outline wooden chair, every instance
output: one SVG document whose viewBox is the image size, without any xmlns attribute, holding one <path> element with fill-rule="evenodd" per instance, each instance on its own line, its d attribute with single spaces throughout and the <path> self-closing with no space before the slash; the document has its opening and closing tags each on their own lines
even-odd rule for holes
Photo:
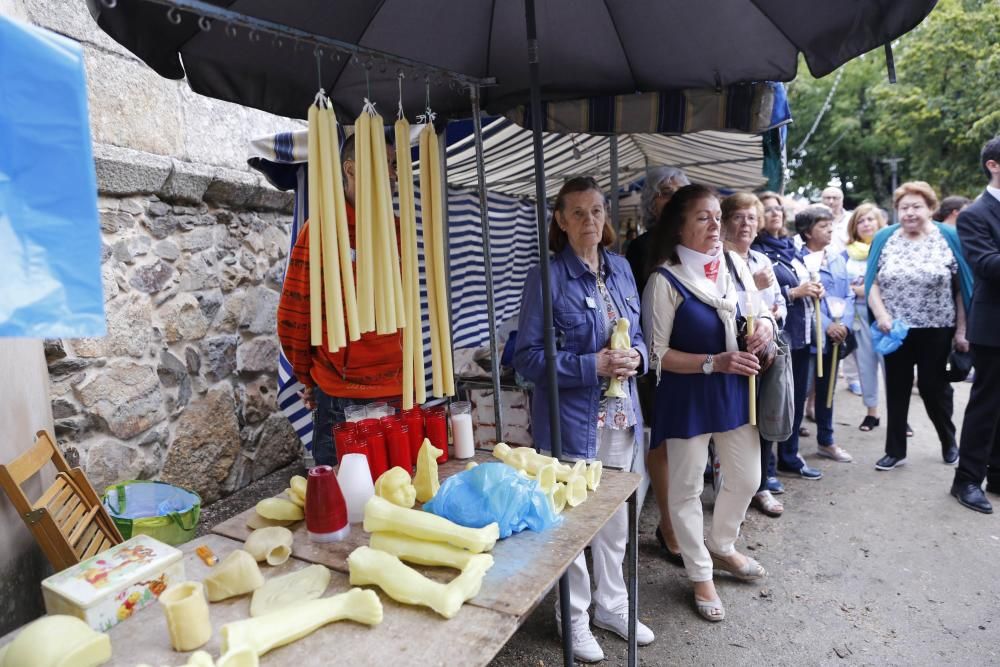
<svg viewBox="0 0 1000 667">
<path fill-rule="evenodd" d="M 7 465 L 0 465 L 0 485 L 12 502 L 54 568 L 58 572 L 123 541 L 122 536 L 84 473 L 79 467 L 71 469 L 49 434 L 44 430 L 38 432 L 33 446 Z M 23 493 L 22 484 L 38 473 L 49 460 L 53 463 L 57 471 L 54 483 L 33 502 Z"/>
</svg>

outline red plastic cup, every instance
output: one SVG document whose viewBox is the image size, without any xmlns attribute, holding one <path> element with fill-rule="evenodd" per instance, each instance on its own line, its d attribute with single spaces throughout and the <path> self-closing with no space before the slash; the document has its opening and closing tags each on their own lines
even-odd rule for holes
<svg viewBox="0 0 1000 667">
<path fill-rule="evenodd" d="M 350 532 L 346 503 L 332 467 L 325 465 L 313 467 L 308 473 L 307 484 L 305 518 L 310 541 L 321 542 L 330 542 L 343 540 Z"/>
<path fill-rule="evenodd" d="M 342 459 L 344 455 L 351 452 L 351 447 L 355 444 L 357 436 L 357 431 L 356 424 L 352 422 L 342 422 L 334 425 L 332 429 L 338 463 Z"/>
<path fill-rule="evenodd" d="M 411 456 L 409 436 L 409 430 L 404 420 L 397 416 L 383 417 L 381 421 L 386 440 L 389 467 L 400 467 L 408 472 L 412 472 L 413 462 Z"/>
<path fill-rule="evenodd" d="M 380 422 L 376 419 L 366 419 L 358 423 L 359 439 L 363 439 L 367 447 L 367 454 L 373 481 L 377 480 L 380 475 L 388 470 L 388 457 L 385 436 Z"/>
<path fill-rule="evenodd" d="M 440 465 L 448 460 L 448 438 L 447 409 L 443 406 L 438 406 L 425 412 L 425 437 L 430 440 L 432 445 L 442 450 L 443 453 L 438 457 L 437 461 Z"/>
<path fill-rule="evenodd" d="M 424 411 L 418 406 L 408 410 L 403 411 L 400 416 L 407 426 L 409 438 L 411 459 L 414 465 L 415 465 L 419 451 L 425 437 L 424 422 Z"/>
</svg>

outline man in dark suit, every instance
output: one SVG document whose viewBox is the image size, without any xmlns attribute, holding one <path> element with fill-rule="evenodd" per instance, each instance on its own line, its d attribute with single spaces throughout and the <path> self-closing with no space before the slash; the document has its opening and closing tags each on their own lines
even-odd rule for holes
<svg viewBox="0 0 1000 667">
<path fill-rule="evenodd" d="M 1000 135 L 984 144 L 980 162 L 990 180 L 985 192 L 958 216 L 957 227 L 965 256 L 975 276 L 975 282 L 966 336 L 971 345 L 975 370 L 975 377 L 962 428 L 959 463 L 950 493 L 964 506 L 983 513 L 992 513 L 992 507 L 981 487 L 985 478 L 988 493 L 1000 494 Z"/>
</svg>

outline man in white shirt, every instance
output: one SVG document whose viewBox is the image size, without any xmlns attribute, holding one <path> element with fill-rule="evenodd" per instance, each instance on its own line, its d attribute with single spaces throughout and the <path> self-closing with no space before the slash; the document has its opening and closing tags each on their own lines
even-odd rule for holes
<svg viewBox="0 0 1000 667">
<path fill-rule="evenodd" d="M 833 231 L 833 237 L 827 250 L 836 253 L 843 252 L 848 243 L 847 228 L 852 212 L 844 210 L 844 193 L 839 187 L 830 186 L 823 190 L 821 194 L 822 203 L 832 210 L 834 216 Z"/>
</svg>

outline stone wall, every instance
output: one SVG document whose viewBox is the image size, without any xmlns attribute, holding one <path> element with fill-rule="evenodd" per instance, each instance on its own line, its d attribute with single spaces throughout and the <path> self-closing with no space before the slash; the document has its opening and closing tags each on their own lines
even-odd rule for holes
<svg viewBox="0 0 1000 667">
<path fill-rule="evenodd" d="M 277 211 L 237 210 L 216 204 L 168 203 L 155 196 L 101 197 L 102 269 L 109 332 L 105 338 L 52 341 L 47 345 L 56 435 L 70 460 L 79 461 L 98 490 L 122 478 L 160 479 L 192 488 L 208 503 L 295 459 L 301 450 L 297 435 L 276 406 L 278 343 L 276 337 L 276 309 L 289 241 L 289 214 Z"/>
</svg>

